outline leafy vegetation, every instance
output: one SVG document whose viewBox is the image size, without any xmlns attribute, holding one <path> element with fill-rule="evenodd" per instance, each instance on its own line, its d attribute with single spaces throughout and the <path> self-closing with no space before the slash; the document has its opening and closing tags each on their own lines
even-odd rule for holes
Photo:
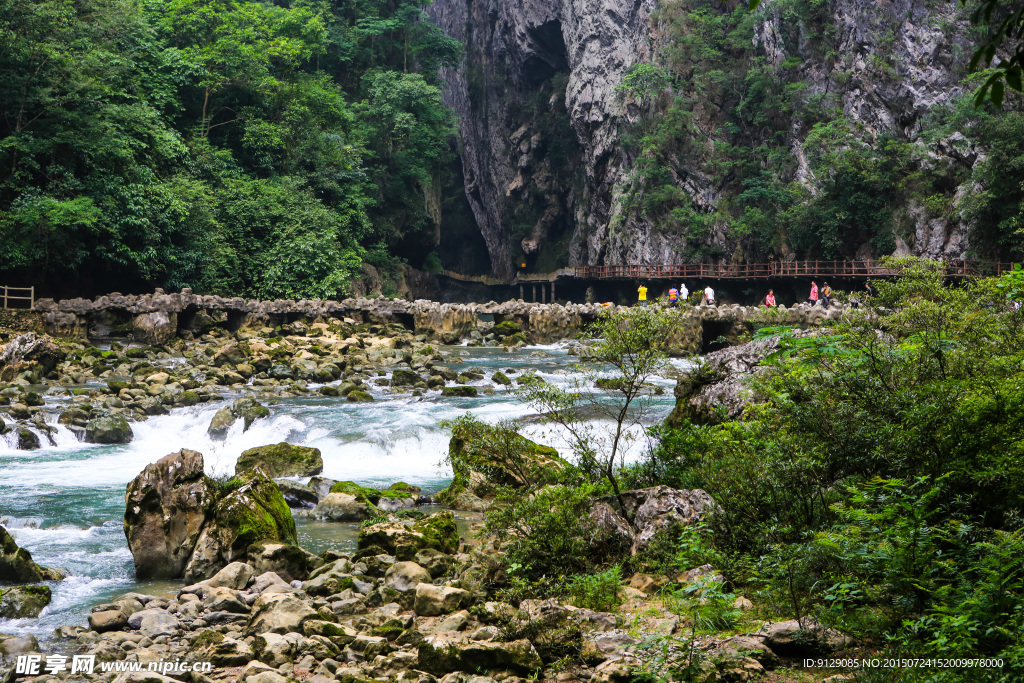
<svg viewBox="0 0 1024 683">
<path fill-rule="evenodd" d="M 1005 112 L 991 106 L 976 107 L 970 94 L 932 108 L 915 126 L 884 126 L 861 120 L 839 98 L 853 73 L 880 88 L 895 88 L 900 78 L 897 34 L 906 27 L 907 16 L 880 8 L 858 18 L 870 22 L 871 54 L 858 68 L 840 54 L 832 3 L 807 0 L 779 0 L 754 13 L 741 5 L 692 0 L 662 0 L 657 19 L 668 40 L 653 62 L 637 64 L 619 87 L 622 99 L 645 112 L 624 142 L 636 157 L 621 216 L 641 214 L 660 231 L 683 238 L 687 260 L 721 258 L 752 261 L 786 257 L 840 259 L 863 256 L 865 245 L 873 256 L 892 253 L 900 239 L 912 244 L 915 225 L 933 218 L 970 225 L 972 257 L 1006 260 L 1022 256 L 1019 234 L 1024 196 L 1020 180 L 1022 115 L 1015 98 Z M 952 74 L 969 90 L 987 75 L 967 75 L 967 64 L 955 63 Z M 832 65 L 828 76 L 808 69 L 805 64 Z M 765 55 L 767 40 L 782 62 L 774 63 Z M 961 38 L 949 38 L 954 49 Z"/>
<path fill-rule="evenodd" d="M 434 218 L 426 208 L 439 192 L 449 158 L 450 113 L 441 105 L 436 69 L 456 57 L 459 47 L 422 18 L 423 0 L 320 1 L 192 0 L 0 0 L 0 181 L 0 259 L 6 272 L 23 276 L 31 272 L 35 283 L 55 290 L 70 279 L 78 289 L 128 290 L 161 286 L 263 297 L 329 296 L 343 292 L 364 261 L 394 269 L 397 257 L 412 256 L 417 266 L 434 245 Z"/>
</svg>

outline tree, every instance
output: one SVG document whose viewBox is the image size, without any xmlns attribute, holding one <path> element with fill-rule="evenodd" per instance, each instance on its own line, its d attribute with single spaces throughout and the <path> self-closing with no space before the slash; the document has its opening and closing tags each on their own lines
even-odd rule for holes
<svg viewBox="0 0 1024 683">
<path fill-rule="evenodd" d="M 663 366 L 669 347 L 681 328 L 681 317 L 676 309 L 665 309 L 655 306 L 632 308 L 605 316 L 588 331 L 595 340 L 586 350 L 582 362 L 573 371 L 581 373 L 565 388 L 526 377 L 521 380 L 519 394 L 547 419 L 565 430 L 578 467 L 593 478 L 603 479 L 611 486 L 623 515 L 632 522 L 619 485 L 618 470 L 624 465 L 624 456 L 629 444 L 644 434 L 642 425 L 650 409 L 650 380 Z M 604 377 L 608 370 L 612 370 L 612 377 Z"/>
</svg>

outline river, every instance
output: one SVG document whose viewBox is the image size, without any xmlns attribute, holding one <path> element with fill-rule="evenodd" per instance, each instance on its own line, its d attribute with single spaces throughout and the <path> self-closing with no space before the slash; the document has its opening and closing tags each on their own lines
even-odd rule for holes
<svg viewBox="0 0 1024 683">
<path fill-rule="evenodd" d="M 547 381 L 564 384 L 579 376 L 572 367 L 579 360 L 568 355 L 563 345 L 526 347 L 514 353 L 492 348 L 442 348 L 464 354 L 460 363 L 448 362 L 453 369 L 484 368 L 487 379 L 473 383 L 481 387 L 494 387 L 496 392 L 475 398 L 442 398 L 436 391 L 417 398 L 373 386 L 374 403 L 351 403 L 328 397 L 291 398 L 268 404 L 272 414 L 242 433 L 242 421 L 237 421 L 224 441 L 214 441 L 205 432 L 215 412 L 238 395 L 225 394 L 224 400 L 183 408 L 132 425 L 136 438 L 128 445 L 106 446 L 82 443 L 66 428 L 58 427 L 55 446 L 48 444 L 36 451 L 18 451 L 0 436 L 0 522 L 39 564 L 69 571 L 67 579 L 52 583 L 53 601 L 37 620 L 0 620 L 0 633 L 28 633 L 47 638 L 57 626 L 83 624 L 90 607 L 130 591 L 172 595 L 181 582 L 137 582 L 122 525 L 126 485 L 149 464 L 183 447 L 203 452 L 208 475 L 217 476 L 233 471 L 235 460 L 244 449 L 282 441 L 321 449 L 326 477 L 382 487 L 400 480 L 421 487 L 427 495 L 438 491 L 450 482 L 451 473 L 441 463 L 450 436 L 438 423 L 468 413 L 489 422 L 526 416 L 534 412 L 504 387 L 496 386 L 488 379 L 495 370 L 533 371 Z M 307 521 L 297 518 L 300 544 L 316 553 L 331 548 L 354 550 L 357 525 Z M 658 378 L 652 382 L 665 392 L 650 398 L 649 425 L 664 418 L 672 408 L 674 379 Z M 559 434 L 550 426 L 534 423 L 525 425 L 522 433 L 544 444 L 564 447 Z M 636 440 L 631 458 L 647 447 L 646 438 Z M 672 361 L 681 368 L 686 361 Z"/>
</svg>

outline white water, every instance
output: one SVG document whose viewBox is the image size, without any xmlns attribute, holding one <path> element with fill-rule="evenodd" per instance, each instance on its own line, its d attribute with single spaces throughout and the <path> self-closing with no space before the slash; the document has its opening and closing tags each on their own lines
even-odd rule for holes
<svg viewBox="0 0 1024 683">
<path fill-rule="evenodd" d="M 58 425 L 53 446 L 43 437 L 43 449 L 22 452 L 0 439 L 0 520 L 20 545 L 30 550 L 38 564 L 68 570 L 70 578 L 51 584 L 55 599 L 38 620 L 0 621 L 0 632 L 48 635 L 57 625 L 83 624 L 89 607 L 132 590 L 171 594 L 179 583 L 137 583 L 122 526 L 125 487 L 145 466 L 174 451 L 186 447 L 203 453 L 208 474 L 231 473 L 238 455 L 247 448 L 283 441 L 320 448 L 324 462 L 323 476 L 383 487 L 399 480 L 422 487 L 429 494 L 446 486 L 452 474 L 440 465 L 450 437 L 438 423 L 468 413 L 488 422 L 528 415 L 534 411 L 488 379 L 498 369 L 532 370 L 549 382 L 565 386 L 578 377 L 567 370 L 575 360 L 567 357 L 562 345 L 532 347 L 511 355 L 503 350 L 469 348 L 462 364 L 449 363 L 452 368 L 482 367 L 487 377 L 474 385 L 496 388 L 496 394 L 477 398 L 441 398 L 436 392 L 422 397 L 395 395 L 373 386 L 374 403 L 349 403 L 337 398 L 316 397 L 284 399 L 269 405 L 271 417 L 257 421 L 243 434 L 241 421 L 236 422 L 224 441 L 213 441 L 206 431 L 214 413 L 231 399 L 182 409 L 132 425 L 136 439 L 124 446 L 101 446 L 82 443 L 67 429 Z M 317 538 L 319 547 L 350 544 L 351 530 L 332 541 L 329 525 L 299 522 L 300 539 Z M 526 435 L 568 453 L 562 434 L 550 426 L 531 424 L 522 430 Z M 672 406 L 671 380 L 656 380 L 667 392 L 653 400 L 649 423 L 663 418 Z M 642 427 L 632 429 L 636 439 L 628 458 L 635 458 L 646 445 Z"/>
</svg>

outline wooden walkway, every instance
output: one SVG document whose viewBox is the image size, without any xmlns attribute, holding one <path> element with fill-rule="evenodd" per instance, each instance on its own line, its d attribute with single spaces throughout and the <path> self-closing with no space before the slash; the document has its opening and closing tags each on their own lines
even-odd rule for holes
<svg viewBox="0 0 1024 683">
<path fill-rule="evenodd" d="M 28 287 L 13 287 L 0 285 L 0 296 L 3 302 L 3 309 L 7 309 L 11 307 L 9 302 L 22 301 L 27 301 L 29 309 L 33 308 L 35 303 L 34 286 Z"/>
<path fill-rule="evenodd" d="M 470 276 L 444 270 L 442 275 L 454 280 L 496 286 L 552 283 L 561 278 L 574 279 L 670 280 L 689 279 L 755 279 L 805 277 L 829 278 L 854 277 L 892 277 L 898 273 L 873 260 L 806 260 L 800 261 L 747 264 L 720 264 L 700 263 L 661 265 L 612 265 L 563 268 L 551 273 L 520 273 L 510 281 L 488 275 Z M 946 261 L 947 277 L 964 277 L 997 276 L 1013 268 L 1013 263 L 963 260 Z"/>
</svg>

